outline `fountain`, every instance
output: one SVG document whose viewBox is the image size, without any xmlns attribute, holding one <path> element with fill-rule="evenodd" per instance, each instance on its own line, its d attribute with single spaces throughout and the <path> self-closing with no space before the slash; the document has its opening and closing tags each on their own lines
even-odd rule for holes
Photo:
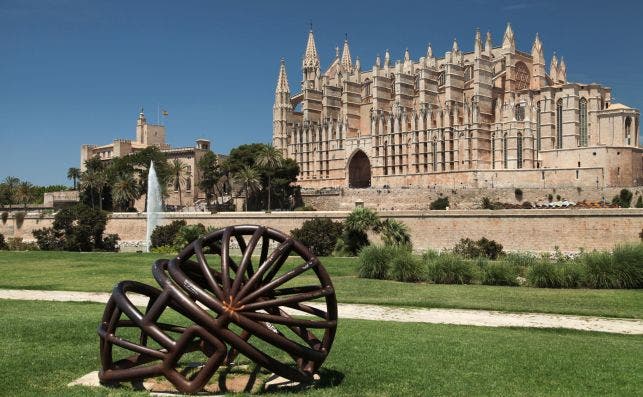
<svg viewBox="0 0 643 397">
<path fill-rule="evenodd" d="M 160 187 L 154 166 L 153 161 L 151 161 L 148 175 L 147 194 L 146 198 L 147 202 L 146 206 L 147 208 L 147 223 L 146 238 L 145 242 L 146 246 L 146 252 L 150 252 L 151 242 L 151 235 L 154 229 L 161 220 L 162 202 L 161 190 Z"/>
</svg>

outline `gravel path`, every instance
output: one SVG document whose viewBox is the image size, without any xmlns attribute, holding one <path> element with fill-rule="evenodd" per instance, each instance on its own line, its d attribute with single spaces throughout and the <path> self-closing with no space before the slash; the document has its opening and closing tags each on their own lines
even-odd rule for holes
<svg viewBox="0 0 643 397">
<path fill-rule="evenodd" d="M 533 313 L 515 313 L 481 310 L 447 309 L 427 309 L 405 308 L 355 304 L 339 304 L 339 318 L 402 322 L 466 325 L 493 327 L 561 328 L 589 331 L 593 331 L 624 334 L 643 334 L 643 320 L 633 319 L 624 319 L 568 315 Z M 62 291 L 18 290 L 0 289 L 0 299 L 62 301 L 83 301 L 105 303 L 111 294 L 105 293 Z M 133 296 L 132 301 L 137 305 L 143 306 L 147 304 L 147 299 L 141 296 Z"/>
</svg>

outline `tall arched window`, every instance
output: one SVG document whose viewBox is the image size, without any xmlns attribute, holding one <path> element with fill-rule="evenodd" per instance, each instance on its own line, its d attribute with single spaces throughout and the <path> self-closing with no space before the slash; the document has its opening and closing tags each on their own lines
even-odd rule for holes
<svg viewBox="0 0 643 397">
<path fill-rule="evenodd" d="M 505 169 L 508 168 L 508 138 L 506 132 L 503 137 L 503 165 Z"/>
<path fill-rule="evenodd" d="M 625 120 L 625 135 L 626 145 L 631 145 L 631 117 L 627 116 Z"/>
<path fill-rule="evenodd" d="M 529 88 L 530 78 L 530 74 L 528 68 L 525 63 L 518 61 L 515 66 L 515 82 L 516 90 L 521 90 Z"/>
<path fill-rule="evenodd" d="M 580 129 L 580 147 L 584 147 L 588 146 L 588 131 L 587 126 L 588 128 L 587 117 L 587 100 L 581 97 L 579 107 Z"/>
<path fill-rule="evenodd" d="M 523 138 L 521 133 L 518 133 L 517 138 L 517 168 L 522 168 L 523 158 Z"/>
<path fill-rule="evenodd" d="M 541 107 L 540 100 L 537 104 L 536 115 L 536 147 L 537 151 L 541 151 Z"/>
<path fill-rule="evenodd" d="M 559 99 L 556 104 L 556 148 L 560 150 L 563 146 L 563 122 L 562 117 L 563 107 L 563 103 L 562 99 Z"/>
<path fill-rule="evenodd" d="M 444 133 L 442 133 L 441 146 L 441 168 L 443 171 L 446 170 L 446 146 L 445 137 Z"/>
<path fill-rule="evenodd" d="M 437 143 L 436 138 L 434 138 L 432 144 L 432 159 L 433 163 L 432 165 L 432 169 L 435 173 L 437 170 L 437 163 L 438 151 L 437 147 L 438 147 Z"/>
<path fill-rule="evenodd" d="M 383 170 L 384 175 L 388 175 L 388 143 L 385 139 L 383 146 L 383 150 L 384 156 L 383 154 L 384 166 Z"/>
<path fill-rule="evenodd" d="M 491 144 L 492 164 L 492 169 L 495 169 L 496 167 L 495 163 L 496 159 L 496 145 L 495 134 L 494 132 L 491 136 Z"/>
</svg>

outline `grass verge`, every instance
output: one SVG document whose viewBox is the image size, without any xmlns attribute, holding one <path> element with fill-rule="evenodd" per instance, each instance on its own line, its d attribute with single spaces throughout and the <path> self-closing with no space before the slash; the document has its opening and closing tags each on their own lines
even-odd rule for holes
<svg viewBox="0 0 643 397">
<path fill-rule="evenodd" d="M 324 376 L 331 377 L 332 383 L 323 388 L 297 393 L 305 396 L 474 395 L 637 395 L 643 387 L 643 370 L 640 358 L 643 353 L 643 337 L 557 330 L 496 328 L 343 320 L 339 325 L 337 338 L 330 356 L 324 366 Z M 46 395 L 51 396 L 109 396 L 147 395 L 125 390 L 111 390 L 80 387 L 68 388 L 66 383 L 98 368 L 98 338 L 95 331 L 104 306 L 98 304 L 18 301 L 0 300 L 0 394 L 16 396 Z"/>
<path fill-rule="evenodd" d="M 442 285 L 422 283 L 401 283 L 392 281 L 357 278 L 359 261 L 355 258 L 322 258 L 322 262 L 332 276 L 339 302 L 398 306 L 479 309 L 504 311 L 572 314 L 632 318 L 643 318 L 643 290 L 554 289 L 475 285 Z M 38 252 L 0 252 L 0 273 L 4 275 L 0 282 L 0 288 L 109 292 L 115 283 L 124 279 L 131 279 L 155 285 L 151 272 L 151 266 L 155 259 L 168 256 L 161 254 Z M 302 275 L 297 282 L 306 283 L 307 277 Z"/>
</svg>

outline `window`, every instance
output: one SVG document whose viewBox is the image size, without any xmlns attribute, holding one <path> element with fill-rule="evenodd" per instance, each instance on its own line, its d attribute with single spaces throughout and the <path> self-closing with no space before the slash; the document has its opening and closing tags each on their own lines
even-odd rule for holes
<svg viewBox="0 0 643 397">
<path fill-rule="evenodd" d="M 521 90 L 529 88 L 530 82 L 530 76 L 528 68 L 525 63 L 521 62 L 517 62 L 515 69 L 515 82 L 516 90 Z"/>
<path fill-rule="evenodd" d="M 440 72 L 438 76 L 438 85 L 440 86 L 445 84 L 445 72 L 443 71 L 444 72 Z"/>
<path fill-rule="evenodd" d="M 503 165 L 505 169 L 508 168 L 508 138 L 506 132 L 503 137 Z"/>
<path fill-rule="evenodd" d="M 470 64 L 469 66 L 466 66 L 464 72 L 464 78 L 465 82 L 470 80 L 473 79 L 473 68 Z"/>
<path fill-rule="evenodd" d="M 521 133 L 518 133 L 517 138 L 517 168 L 522 168 L 523 156 L 523 152 L 522 154 L 523 148 L 523 138 Z"/>
<path fill-rule="evenodd" d="M 514 112 L 515 116 L 515 119 L 518 121 L 523 121 L 525 117 L 525 107 L 523 103 L 515 105 L 515 106 Z"/>
<path fill-rule="evenodd" d="M 626 145 L 631 145 L 631 117 L 627 116 L 625 120 L 625 133 Z"/>
<path fill-rule="evenodd" d="M 580 112 L 579 116 L 580 120 L 580 147 L 587 147 L 588 145 L 587 117 L 587 101 L 585 98 L 581 98 L 579 108 Z"/>
<path fill-rule="evenodd" d="M 563 107 L 563 103 L 562 99 L 559 99 L 556 104 L 556 148 L 560 150 L 563 146 L 562 144 L 563 138 L 563 122 L 562 117 Z"/>
<path fill-rule="evenodd" d="M 368 79 L 366 79 L 364 83 L 363 93 L 363 97 L 369 97 L 371 94 L 371 81 Z"/>
<path fill-rule="evenodd" d="M 492 163 L 492 169 L 495 169 L 496 154 L 495 152 L 496 150 L 495 133 L 491 135 L 491 145 Z"/>
<path fill-rule="evenodd" d="M 432 148 L 432 156 L 433 166 L 432 168 L 435 173 L 437 170 L 437 158 L 438 154 L 437 149 L 437 142 L 435 138 L 433 139 Z"/>
<path fill-rule="evenodd" d="M 540 102 L 537 103 L 536 118 L 536 147 L 537 151 L 541 151 L 541 107 Z"/>
</svg>

